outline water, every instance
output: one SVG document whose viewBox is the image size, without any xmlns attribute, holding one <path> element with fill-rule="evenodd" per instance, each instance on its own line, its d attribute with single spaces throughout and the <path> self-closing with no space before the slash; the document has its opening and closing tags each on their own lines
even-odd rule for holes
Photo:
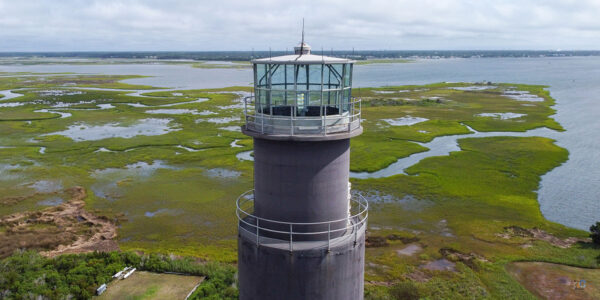
<svg viewBox="0 0 600 300">
<path fill-rule="evenodd" d="M 445 259 L 441 259 L 430 262 L 421 266 L 423 268 L 428 270 L 441 271 L 452 271 L 452 272 L 456 271 L 455 268 L 455 263 L 448 260 L 444 258 Z"/>
<path fill-rule="evenodd" d="M 23 96 L 23 94 L 15 93 L 11 92 L 11 90 L 2 90 L 1 92 L 0 90 L 0 95 L 2 95 L 5 97 L 0 97 L 0 101 L 2 101 L 18 97 Z"/>
<path fill-rule="evenodd" d="M 557 100 L 555 118 L 565 128 L 566 132 L 554 132 L 550 130 L 534 134 L 557 139 L 557 145 L 567 149 L 570 153 L 568 162 L 543 175 L 538 195 L 541 211 L 547 219 L 573 227 L 587 230 L 592 223 L 600 219 L 600 151 L 600 120 L 597 116 L 600 112 L 600 57 L 569 57 L 567 58 L 504 58 L 425 60 L 407 64 L 371 65 L 357 66 L 354 76 L 356 86 L 367 86 L 421 84 L 438 82 L 483 81 L 520 83 L 548 85 L 551 96 Z M 453 146 L 453 139 L 448 139 L 448 145 Z M 361 93 L 355 88 L 354 95 Z M 522 100 L 533 101 L 525 96 Z"/>
<path fill-rule="evenodd" d="M 228 126 L 224 127 L 220 127 L 219 129 L 228 131 L 237 132 L 241 132 L 241 130 L 240 126 Z"/>
<path fill-rule="evenodd" d="M 243 86 L 250 85 L 253 81 L 250 69 L 237 69 L 233 68 L 225 69 L 214 69 L 194 68 L 188 65 L 135 64 L 113 65 L 59 65 L 24 65 L 0 66 L 0 72 L 18 72 L 59 73 L 98 74 L 123 75 L 144 75 L 153 77 L 129 79 L 123 82 L 133 84 L 149 85 L 159 87 L 167 87 L 180 89 L 195 88 L 217 88 L 233 86 Z"/>
<path fill-rule="evenodd" d="M 159 119 L 149 118 L 140 120 L 136 123 L 130 126 L 120 126 L 116 123 L 112 123 L 101 125 L 97 125 L 79 124 L 71 125 L 65 130 L 58 132 L 49 133 L 43 135 L 62 135 L 70 138 L 76 141 L 92 141 L 118 137 L 121 138 L 131 138 L 140 135 L 148 136 L 161 135 L 174 131 L 181 130 L 169 127 L 170 119 Z"/>
<path fill-rule="evenodd" d="M 59 114 L 60 116 L 60 118 L 67 118 L 72 116 L 72 114 L 70 113 L 63 112 L 51 110 L 45 109 L 38 109 L 40 110 L 36 110 L 33 112 L 46 113 L 52 113 Z"/>
<path fill-rule="evenodd" d="M 236 153 L 236 158 L 241 161 L 254 161 L 252 154 L 253 151 L 243 151 L 245 152 L 241 152 L 237 154 Z"/>
<path fill-rule="evenodd" d="M 39 193 L 50 193 L 59 191 L 63 189 L 63 185 L 60 181 L 42 180 L 41 180 L 36 182 L 29 185 L 29 187 L 34 189 Z"/>
<path fill-rule="evenodd" d="M 400 250 L 398 250 L 396 251 L 398 255 L 411 256 L 422 250 L 422 248 L 420 245 L 416 244 L 411 244 Z"/>
<path fill-rule="evenodd" d="M 240 148 L 245 147 L 236 143 L 240 141 L 239 139 L 238 139 L 236 139 L 230 143 L 230 147 L 235 148 Z"/>
<path fill-rule="evenodd" d="M 37 205 L 42 206 L 56 206 L 61 204 L 65 201 L 62 198 L 55 196 L 47 198 L 46 199 L 38 202 L 37 201 Z"/>
<path fill-rule="evenodd" d="M 122 189 L 119 183 L 134 178 L 138 180 L 150 177 L 157 171 L 163 169 L 172 170 L 177 169 L 177 167 L 171 166 L 160 160 L 155 160 L 150 164 L 143 162 L 139 162 L 127 165 L 123 168 L 109 168 L 91 171 L 91 177 L 95 178 L 95 183 L 91 185 L 91 189 L 96 196 L 111 201 L 115 201 L 123 196 Z"/>
<path fill-rule="evenodd" d="M 123 168 L 111 168 L 96 170 L 92 173 L 92 177 L 97 178 L 101 178 L 105 177 L 113 179 L 123 179 L 129 177 L 148 177 L 152 175 L 156 171 L 160 169 L 176 169 L 176 167 L 171 166 L 160 160 L 155 160 L 150 164 L 143 162 L 139 162 L 127 165 Z"/>
<path fill-rule="evenodd" d="M 237 171 L 221 168 L 212 168 L 214 169 L 209 169 L 205 171 L 205 175 L 210 176 L 208 177 L 223 178 L 228 179 L 235 178 L 239 177 L 242 173 Z"/>
<path fill-rule="evenodd" d="M 184 149 L 185 150 L 189 152 L 197 152 L 205 150 L 203 149 L 196 149 L 188 147 L 186 147 L 182 145 L 177 145 L 176 148 Z"/>
<path fill-rule="evenodd" d="M 529 133 L 556 139 L 559 146 L 570 151 L 569 160 L 542 177 L 538 194 L 541 211 L 547 219 L 580 229 L 586 229 L 600 217 L 600 120 L 597 116 L 600 112 L 600 57 L 566 57 L 562 58 L 496 58 L 421 60 L 405 64 L 385 64 L 357 65 L 353 75 L 355 96 L 360 96 L 360 87 L 368 87 L 467 81 L 471 82 L 490 81 L 548 85 L 552 96 L 557 100 L 555 119 L 562 124 L 567 132 L 554 132 L 548 129 Z M 238 85 L 249 85 L 252 81 L 251 69 L 205 69 L 179 65 L 31 65 L 27 66 L 0 66 L 0 72 L 44 72 L 48 73 L 67 72 L 91 74 L 144 75 L 153 77 L 126 80 L 127 83 L 149 85 L 179 89 L 217 88 Z M 430 146 L 440 148 L 442 155 L 456 146 L 454 137 L 440 140 Z M 525 102 L 538 101 L 535 96 L 515 93 L 508 95 Z M 240 131 L 238 126 L 227 126 L 224 130 Z M 513 133 L 499 133 L 504 136 Z M 468 137 L 478 136 L 473 134 Z"/>
<path fill-rule="evenodd" d="M 447 156 L 451 152 L 460 150 L 457 140 L 463 138 L 477 138 L 503 136 L 516 136 L 520 137 L 537 136 L 545 136 L 550 137 L 559 133 L 555 131 L 545 128 L 540 128 L 531 130 L 524 132 L 478 132 L 470 127 L 465 125 L 472 133 L 467 134 L 444 136 L 440 136 L 427 143 L 418 143 L 429 149 L 428 151 L 416 153 L 398 160 L 394 163 L 383 169 L 371 173 L 365 172 L 351 172 L 351 177 L 363 179 L 372 178 L 378 178 L 387 177 L 399 174 L 406 174 L 404 170 L 416 164 L 420 161 L 428 157 L 439 156 Z"/>
<path fill-rule="evenodd" d="M 235 121 L 239 121 L 241 119 L 238 117 L 223 117 L 221 118 L 214 118 L 202 119 L 198 119 L 197 118 L 196 123 L 203 122 L 207 122 L 217 124 L 225 124 L 230 123 Z"/>
<path fill-rule="evenodd" d="M 0 103 L 0 107 L 16 107 L 25 105 L 27 103 L 19 102 L 9 102 L 7 103 Z"/>
<path fill-rule="evenodd" d="M 483 113 L 477 114 L 477 116 L 484 117 L 489 117 L 497 119 L 504 120 L 519 118 L 520 118 L 527 115 L 518 113 L 506 112 L 508 113 Z"/>
<path fill-rule="evenodd" d="M 145 113 L 152 114 L 177 114 L 175 115 L 183 114 L 187 114 L 198 115 L 203 114 L 194 109 L 155 109 L 153 110 L 149 110 L 145 111 Z"/>
<path fill-rule="evenodd" d="M 418 117 L 412 117 L 408 115 L 407 116 L 394 119 L 384 119 L 382 120 L 386 122 L 393 126 L 408 126 L 427 121 L 429 119 Z"/>
</svg>

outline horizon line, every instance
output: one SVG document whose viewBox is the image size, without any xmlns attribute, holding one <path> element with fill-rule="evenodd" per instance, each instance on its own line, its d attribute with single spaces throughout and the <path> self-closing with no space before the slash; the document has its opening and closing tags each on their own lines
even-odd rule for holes
<svg viewBox="0 0 600 300">
<path fill-rule="evenodd" d="M 401 51 L 412 52 L 417 51 L 428 52 L 439 51 L 448 52 L 452 51 L 473 52 L 495 51 L 500 52 L 520 51 L 529 52 L 600 52 L 600 49 L 531 49 L 364 49 L 360 50 L 354 49 L 331 49 L 327 50 L 313 50 L 314 53 L 347 51 L 352 52 L 363 52 L 367 51 L 372 52 Z M 291 52 L 288 50 L 271 50 L 267 49 L 263 50 L 258 50 L 253 50 L 49 50 L 45 51 L 31 50 L 22 51 L 0 50 L 0 53 L 82 53 L 86 53 L 111 52 L 116 53 L 139 52 L 150 52 L 154 53 L 163 52 L 270 52 Z"/>
</svg>

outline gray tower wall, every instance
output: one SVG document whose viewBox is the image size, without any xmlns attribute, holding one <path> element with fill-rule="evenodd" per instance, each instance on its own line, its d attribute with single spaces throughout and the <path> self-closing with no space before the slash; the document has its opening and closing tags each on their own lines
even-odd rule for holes
<svg viewBox="0 0 600 300">
<path fill-rule="evenodd" d="M 353 234 L 345 240 L 332 247 L 329 253 L 326 248 L 303 250 L 294 250 L 291 254 L 286 247 L 280 248 L 256 244 L 252 237 L 243 232 L 238 240 L 238 264 L 240 300 L 252 300 L 256 299 L 265 300 L 277 299 L 296 300 L 304 299 L 317 300 L 339 300 L 362 300 L 364 285 L 364 225 L 358 231 L 355 244 Z"/>
<path fill-rule="evenodd" d="M 350 139 L 313 142 L 295 141 L 278 141 L 254 138 L 254 160 L 255 200 L 255 214 L 260 217 L 268 219 L 290 222 L 321 222 L 342 219 L 347 217 L 348 209 L 348 190 L 350 150 Z M 346 223 L 333 225 L 344 227 Z"/>
<path fill-rule="evenodd" d="M 345 133 L 322 136 L 304 136 L 264 135 L 243 127 L 241 131 L 254 138 L 254 215 L 263 219 L 259 220 L 252 216 L 241 216 L 238 243 L 238 265 L 240 300 L 308 299 L 315 300 L 327 299 L 362 300 L 364 288 L 364 260 L 366 223 L 358 223 L 361 217 L 348 218 L 349 208 L 348 189 L 350 152 L 350 138 L 362 133 L 362 127 Z M 319 225 L 296 224 L 297 223 L 327 222 Z M 264 219 L 295 223 L 289 224 L 270 222 Z M 295 234 L 289 235 L 291 229 Z M 272 230 L 281 231 L 276 234 Z"/>
</svg>

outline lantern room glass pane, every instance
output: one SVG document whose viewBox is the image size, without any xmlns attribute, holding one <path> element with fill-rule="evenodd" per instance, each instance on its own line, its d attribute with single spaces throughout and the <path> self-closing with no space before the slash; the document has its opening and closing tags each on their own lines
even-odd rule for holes
<svg viewBox="0 0 600 300">
<path fill-rule="evenodd" d="M 310 65 L 309 74 L 309 80 L 310 90 L 321 90 L 321 81 L 322 75 L 321 77 L 323 66 L 321 65 Z"/>
<path fill-rule="evenodd" d="M 285 105 L 285 91 L 281 90 L 272 90 L 271 93 L 271 105 L 274 106 L 280 106 Z"/>
<path fill-rule="evenodd" d="M 258 111 L 261 112 L 266 113 L 267 109 L 267 91 L 262 89 L 258 89 L 257 92 L 257 97 Z"/>
<path fill-rule="evenodd" d="M 284 65 L 285 68 L 284 71 L 287 84 L 287 88 L 285 89 L 292 90 L 294 89 L 294 65 Z"/>
<path fill-rule="evenodd" d="M 352 68 L 351 64 L 345 64 L 346 66 L 345 65 L 344 81 L 344 85 L 345 87 L 349 87 L 350 85 L 350 78 L 352 70 Z"/>
<path fill-rule="evenodd" d="M 304 92 L 299 92 L 297 93 L 296 102 L 298 111 L 298 115 L 302 115 L 301 116 L 305 115 L 304 112 L 305 109 L 307 105 L 308 97 L 308 93 Z"/>
<path fill-rule="evenodd" d="M 298 91 L 303 90 L 308 90 L 308 76 L 307 78 L 308 72 L 308 65 L 296 65 L 295 67 L 296 79 L 296 87 Z"/>
<path fill-rule="evenodd" d="M 342 108 L 344 112 L 346 112 L 350 110 L 351 95 L 351 91 L 348 87 L 348 89 L 345 89 L 343 93 L 343 98 L 342 102 L 343 102 Z"/>
<path fill-rule="evenodd" d="M 321 91 L 310 91 L 310 101 L 309 105 L 312 106 L 321 106 Z M 319 115 L 318 113 L 317 115 Z"/>
<path fill-rule="evenodd" d="M 255 75 L 256 111 L 265 114 L 270 114 L 282 116 L 321 116 L 325 114 L 329 116 L 349 112 L 351 108 L 351 98 L 352 64 L 316 64 L 304 65 L 268 63 L 254 65 Z"/>
<path fill-rule="evenodd" d="M 329 89 L 336 89 L 340 88 L 341 84 L 341 75 L 342 77 L 341 70 L 342 72 L 341 64 L 337 64 L 333 65 L 325 65 L 327 69 L 326 71 L 326 75 L 324 74 L 325 78 L 324 79 L 324 88 Z"/>
<path fill-rule="evenodd" d="M 267 85 L 267 65 L 265 64 L 261 64 L 257 65 L 257 81 L 258 79 L 257 86 L 260 87 L 266 87 Z"/>
<path fill-rule="evenodd" d="M 285 65 L 274 65 L 274 66 L 271 70 L 271 88 L 275 90 L 282 90 L 286 88 L 285 81 Z"/>
</svg>

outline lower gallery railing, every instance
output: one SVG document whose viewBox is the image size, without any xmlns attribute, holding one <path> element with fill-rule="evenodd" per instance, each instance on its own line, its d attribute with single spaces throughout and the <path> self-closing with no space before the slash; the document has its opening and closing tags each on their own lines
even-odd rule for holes
<svg viewBox="0 0 600 300">
<path fill-rule="evenodd" d="M 259 217 L 253 214 L 254 201 L 253 190 L 250 190 L 241 195 L 236 202 L 236 214 L 239 221 L 239 226 L 240 233 L 244 232 L 254 238 L 257 245 L 261 245 L 261 243 L 287 243 L 290 252 L 294 252 L 294 245 L 298 246 L 301 242 L 305 246 L 309 244 L 311 248 L 321 247 L 325 247 L 329 250 L 334 240 L 341 238 L 353 238 L 355 243 L 358 237 L 359 231 L 366 229 L 368 214 L 368 203 L 365 198 L 357 194 L 350 199 L 350 213 L 348 217 L 342 219 L 320 222 L 303 223 L 299 222 L 288 222 L 269 219 Z M 301 237 L 317 237 L 308 242 Z"/>
</svg>

